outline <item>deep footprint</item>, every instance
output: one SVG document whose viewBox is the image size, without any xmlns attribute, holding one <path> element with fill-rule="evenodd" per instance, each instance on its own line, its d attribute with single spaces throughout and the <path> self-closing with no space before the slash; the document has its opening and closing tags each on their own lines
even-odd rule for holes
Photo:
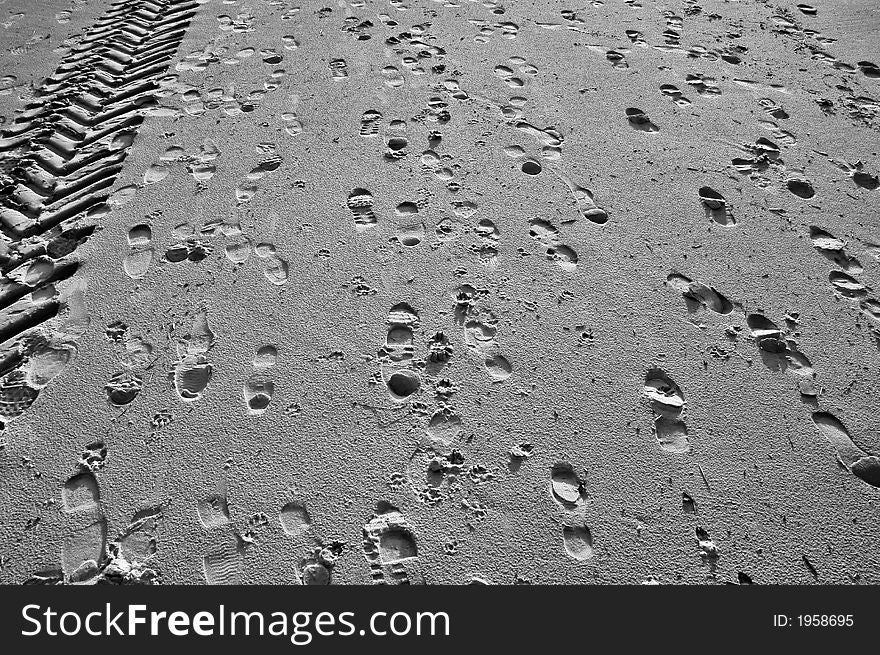
<svg viewBox="0 0 880 655">
<path fill-rule="evenodd" d="M 812 417 L 814 423 L 819 430 L 835 448 L 839 462 L 855 476 L 874 487 L 880 487 L 880 457 L 867 454 L 853 442 L 849 432 L 841 422 L 832 414 L 825 412 L 815 412 Z"/>
</svg>

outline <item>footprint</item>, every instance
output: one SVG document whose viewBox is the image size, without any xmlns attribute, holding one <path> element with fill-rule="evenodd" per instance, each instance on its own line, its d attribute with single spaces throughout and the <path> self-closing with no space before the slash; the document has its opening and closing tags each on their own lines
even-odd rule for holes
<svg viewBox="0 0 880 655">
<path fill-rule="evenodd" d="M 571 178 L 554 168 L 550 169 L 560 180 L 564 182 L 569 189 L 575 201 L 578 210 L 581 216 L 598 225 L 602 225 L 608 222 L 608 215 L 605 210 L 597 206 L 594 200 L 594 195 L 592 191 L 575 183 Z"/>
<path fill-rule="evenodd" d="M 427 375 L 432 376 L 437 376 L 451 359 L 454 352 L 453 347 L 448 337 L 442 331 L 438 331 L 428 339 L 427 350 L 427 361 L 425 370 Z"/>
<path fill-rule="evenodd" d="M 629 68 L 628 64 L 624 55 L 616 50 L 609 50 L 606 54 L 606 59 L 611 62 L 614 68 L 621 69 L 625 69 Z"/>
<path fill-rule="evenodd" d="M 654 368 L 648 371 L 645 378 L 644 393 L 654 404 L 656 411 L 675 413 L 679 413 L 685 405 L 684 395 L 678 385 L 662 370 Z"/>
<path fill-rule="evenodd" d="M 637 108 L 627 108 L 625 112 L 630 126 L 637 130 L 652 133 L 659 131 L 659 127 L 652 122 L 651 121 L 645 112 Z"/>
<path fill-rule="evenodd" d="M 521 164 L 521 168 L 522 172 L 528 175 L 533 176 L 539 175 L 542 171 L 542 165 L 537 161 L 529 159 L 525 161 Z"/>
<path fill-rule="evenodd" d="M 563 543 L 566 553 L 575 560 L 584 561 L 592 558 L 594 554 L 592 534 L 589 527 L 585 525 L 563 526 Z"/>
<path fill-rule="evenodd" d="M 362 550 L 370 569 L 370 574 L 374 584 L 410 584 L 410 578 L 420 573 L 418 569 L 418 546 L 413 528 L 397 508 L 387 503 L 378 503 L 374 516 L 363 526 L 363 535 Z"/>
<path fill-rule="evenodd" d="M 185 402 L 192 402 L 200 399 L 210 380 L 213 372 L 213 366 L 208 362 L 207 354 L 214 342 L 214 335 L 209 326 L 206 312 L 203 310 L 196 315 L 190 334 L 183 340 L 184 354 L 175 364 L 172 371 L 173 383 L 179 398 Z"/>
<path fill-rule="evenodd" d="M 639 31 L 630 29 L 631 30 L 625 30 L 625 35 L 630 39 L 632 43 L 645 47 L 648 45 L 644 38 L 643 34 Z"/>
<path fill-rule="evenodd" d="M 229 539 L 213 546 L 203 557 L 203 572 L 208 585 L 235 585 L 242 584 L 244 543 L 238 535 L 232 535 Z"/>
<path fill-rule="evenodd" d="M 211 542 L 207 552 L 202 559 L 204 576 L 208 584 L 219 585 L 240 584 L 242 579 L 245 542 L 234 529 L 230 516 L 228 501 L 225 492 L 220 491 L 198 501 L 196 507 L 199 521 L 207 532 Z"/>
<path fill-rule="evenodd" d="M 551 467 L 550 486 L 551 496 L 557 504 L 569 511 L 583 506 L 586 501 L 586 492 L 585 485 L 568 462 L 558 462 Z"/>
<path fill-rule="evenodd" d="M 62 568 L 65 579 L 74 584 L 87 582 L 98 576 L 106 559 L 107 531 L 106 521 L 101 509 L 98 482 L 90 471 L 83 471 L 70 477 L 62 487 L 62 499 L 64 511 L 67 516 L 62 549 Z"/>
<path fill-rule="evenodd" d="M 374 200 L 372 195 L 368 190 L 361 188 L 355 188 L 350 192 L 347 202 L 347 206 L 351 213 L 353 218 L 356 231 L 361 233 L 373 227 L 377 224 L 377 218 L 373 209 Z"/>
<path fill-rule="evenodd" d="M 383 68 L 381 72 L 384 82 L 388 87 L 395 88 L 401 87 L 404 83 L 404 79 L 399 70 L 394 66 L 389 65 Z"/>
<path fill-rule="evenodd" d="M 880 66 L 872 62 L 868 61 L 858 61 L 857 65 L 863 74 L 867 77 L 876 79 L 880 77 Z"/>
<path fill-rule="evenodd" d="M 479 240 L 479 244 L 474 244 L 471 248 L 478 254 L 481 264 L 492 270 L 496 267 L 499 253 L 498 244 L 500 240 L 500 232 L 496 224 L 491 220 L 487 218 L 483 218 L 478 223 L 474 231 Z"/>
<path fill-rule="evenodd" d="M 833 271 L 829 273 L 829 281 L 833 288 L 836 295 L 844 298 L 857 300 L 867 295 L 867 290 L 865 286 L 854 278 L 846 273 L 838 271 Z"/>
<path fill-rule="evenodd" d="M 419 209 L 416 203 L 409 202 L 399 203 L 395 210 L 396 224 L 397 222 L 395 240 L 405 247 L 414 247 L 420 244 L 424 238 L 425 230 L 424 223 L 418 220 Z"/>
<path fill-rule="evenodd" d="M 311 518 L 305 506 L 297 502 L 289 502 L 283 506 L 279 513 L 279 521 L 285 533 L 291 536 L 298 537 L 307 533 L 311 526 Z"/>
<path fill-rule="evenodd" d="M 851 274 L 857 274 L 863 272 L 863 267 L 857 259 L 848 255 L 845 251 L 846 242 L 817 226 L 810 226 L 809 232 L 812 245 L 817 251 L 837 266 Z"/>
<path fill-rule="evenodd" d="M 288 263 L 284 260 L 277 256 L 274 244 L 264 242 L 257 245 L 254 250 L 260 261 L 264 276 L 271 284 L 278 286 L 285 285 L 288 281 L 289 276 Z"/>
<path fill-rule="evenodd" d="M 206 530 L 210 530 L 230 524 L 230 517 L 228 503 L 226 496 L 221 494 L 215 494 L 198 501 L 197 506 L 197 512 L 200 522 Z"/>
<path fill-rule="evenodd" d="M 730 314 L 733 310 L 734 304 L 714 288 L 696 282 L 681 274 L 673 272 L 667 276 L 667 285 L 680 292 L 687 302 L 688 311 L 692 313 L 703 308 L 722 315 Z"/>
<path fill-rule="evenodd" d="M 708 186 L 704 186 L 699 189 L 699 197 L 705 209 L 707 217 L 711 217 L 717 224 L 728 226 L 736 224 L 736 220 L 733 215 L 731 207 L 720 193 Z"/>
<path fill-rule="evenodd" d="M 762 361 L 767 368 L 773 371 L 784 371 L 789 369 L 798 376 L 798 385 L 801 395 L 808 399 L 813 398 L 818 394 L 815 383 L 816 376 L 809 359 L 803 353 L 798 350 L 796 342 L 785 332 L 774 323 L 762 314 L 754 313 L 747 316 L 746 321 L 750 331 L 750 336 L 758 348 Z"/>
<path fill-rule="evenodd" d="M 382 121 L 383 117 L 382 113 L 377 110 L 369 109 L 363 112 L 361 120 L 359 134 L 363 137 L 373 137 L 378 136 L 380 129 L 380 125 Z"/>
<path fill-rule="evenodd" d="M 786 186 L 791 193 L 803 199 L 807 199 L 811 198 L 815 195 L 815 191 L 812 185 L 809 181 L 802 179 L 791 179 L 786 182 Z"/>
<path fill-rule="evenodd" d="M 386 131 L 386 138 L 385 142 L 386 148 L 384 155 L 384 159 L 390 162 L 397 161 L 406 157 L 409 141 L 405 135 L 407 127 L 406 121 L 394 120 L 389 125 Z"/>
<path fill-rule="evenodd" d="M 393 399 L 397 401 L 402 401 L 418 391 L 420 387 L 421 382 L 418 374 L 412 371 L 396 371 L 390 375 L 386 381 L 386 385 Z"/>
<path fill-rule="evenodd" d="M 224 251 L 226 258 L 235 265 L 239 265 L 245 263 L 249 258 L 252 250 L 251 243 L 247 238 L 242 239 L 229 243 L 225 246 Z"/>
<path fill-rule="evenodd" d="M 378 353 L 378 360 L 382 368 L 382 376 L 392 399 L 401 402 L 416 393 L 422 384 L 418 373 L 405 367 L 409 366 L 414 356 L 414 331 L 419 325 L 419 315 L 408 303 L 398 303 L 390 309 L 387 321 L 387 331 L 385 343 Z"/>
<path fill-rule="evenodd" d="M 654 417 L 654 430 L 656 438 L 661 450 L 676 454 L 688 453 L 690 449 L 687 427 L 681 417 L 685 406 L 684 395 L 680 388 L 665 372 L 658 368 L 652 368 L 647 371 L 643 388 L 643 393 L 651 402 L 651 406 Z"/>
<path fill-rule="evenodd" d="M 136 372 L 127 370 L 113 374 L 105 385 L 105 393 L 110 404 L 117 407 L 122 407 L 131 403 L 139 394 L 143 388 L 144 381 L 142 375 Z"/>
<path fill-rule="evenodd" d="M 274 367 L 277 361 L 277 349 L 270 345 L 265 345 L 257 350 L 252 361 L 254 372 L 243 385 L 243 396 L 250 415 L 260 415 L 264 413 L 274 396 L 274 382 L 268 377 L 267 372 L 270 368 Z"/>
<path fill-rule="evenodd" d="M 334 80 L 342 80 L 348 78 L 348 72 L 346 60 L 339 58 L 330 61 L 328 65 L 331 75 Z"/>
<path fill-rule="evenodd" d="M 125 529 L 108 544 L 108 560 L 101 570 L 102 579 L 115 584 L 157 584 L 160 573 L 145 565 L 156 555 L 160 523 L 163 516 L 163 509 L 161 505 L 143 509 L 136 512 Z"/>
<path fill-rule="evenodd" d="M 462 428 L 462 417 L 446 406 L 433 412 L 430 418 L 426 429 L 426 433 L 434 448 L 444 448 L 449 446 L 458 438 Z"/>
<path fill-rule="evenodd" d="M 163 164 L 159 163 L 154 163 L 146 169 L 143 175 L 143 184 L 147 186 L 158 183 L 167 178 L 170 173 L 170 168 Z"/>
<path fill-rule="evenodd" d="M 690 449 L 687 428 L 684 422 L 679 418 L 664 416 L 656 416 L 654 423 L 654 428 L 657 441 L 661 449 L 667 452 L 678 454 L 687 453 Z"/>
<path fill-rule="evenodd" d="M 84 471 L 69 478 L 62 487 L 62 499 L 64 510 L 68 512 L 79 512 L 83 511 L 92 512 L 99 510 L 100 495 L 97 481 L 92 473 L 88 471 Z"/>
<path fill-rule="evenodd" d="M 536 139 L 541 145 L 546 146 L 559 147 L 563 145 L 564 140 L 562 135 L 556 130 L 550 127 L 543 129 L 524 121 L 517 122 L 515 127 Z"/>
<path fill-rule="evenodd" d="M 412 360 L 414 355 L 414 330 L 419 326 L 419 316 L 416 310 L 406 303 L 399 303 L 391 307 L 387 321 L 388 330 L 385 344 L 378 354 L 380 362 L 392 364 L 406 363 Z"/>
<path fill-rule="evenodd" d="M 464 332 L 465 342 L 468 348 L 476 353 L 484 355 L 495 348 L 495 337 L 497 333 L 496 321 L 492 319 L 492 323 L 476 318 L 465 321 L 464 328 Z"/>
<path fill-rule="evenodd" d="M 322 586 L 331 584 L 331 575 L 330 568 L 313 557 L 309 557 L 301 561 L 299 567 L 299 577 L 302 585 L 317 585 Z"/>
<path fill-rule="evenodd" d="M 864 163 L 860 161 L 853 164 L 841 160 L 829 159 L 830 162 L 834 164 L 848 175 L 849 175 L 855 184 L 860 187 L 870 190 L 875 190 L 880 188 L 880 176 L 871 174 L 864 170 Z"/>
<path fill-rule="evenodd" d="M 530 219 L 529 224 L 529 235 L 546 248 L 546 255 L 549 260 L 554 262 L 568 272 L 575 272 L 579 258 L 574 249 L 559 242 L 558 229 L 547 221 L 540 219 Z"/>
<path fill-rule="evenodd" d="M 854 475 L 874 487 L 880 487 L 880 457 L 866 453 L 854 443 L 847 429 L 835 416 L 826 412 L 815 412 L 812 417 L 815 425 L 820 431 L 836 449 L 838 459 L 842 465 Z"/>
<path fill-rule="evenodd" d="M 128 233 L 127 239 L 129 247 L 129 252 L 123 260 L 123 269 L 128 276 L 133 279 L 140 279 L 145 276 L 153 259 L 154 251 L 151 246 L 152 240 L 152 232 L 150 226 L 142 223 L 131 228 Z"/>
<path fill-rule="evenodd" d="M 110 404 L 117 407 L 125 406 L 133 402 L 143 388 L 144 373 L 151 363 L 153 347 L 142 339 L 128 334 L 127 326 L 118 336 L 114 345 L 116 357 L 123 370 L 112 375 L 106 384 L 104 390 Z"/>
<path fill-rule="evenodd" d="M 674 85 L 670 84 L 661 84 L 660 89 L 661 93 L 672 98 L 674 102 L 680 106 L 688 106 L 693 103 L 685 97 L 680 89 Z"/>
<path fill-rule="evenodd" d="M 779 127 L 775 122 L 767 120 L 759 120 L 758 123 L 768 131 L 781 143 L 787 145 L 795 145 L 797 141 L 796 137 L 790 132 Z"/>
<path fill-rule="evenodd" d="M 105 519 L 101 517 L 85 526 L 71 530 L 65 535 L 62 556 L 62 567 L 66 578 L 72 583 L 86 582 L 96 577 L 100 572 L 100 568 L 106 557 L 107 528 Z"/>
<path fill-rule="evenodd" d="M 789 115 L 783 108 L 770 98 L 761 98 L 757 101 L 760 107 L 768 114 L 772 117 L 781 120 L 788 119 Z"/>
<path fill-rule="evenodd" d="M 809 16 L 813 16 L 817 15 L 818 11 L 814 6 L 808 4 L 800 3 L 802 4 L 797 4 L 797 8 L 804 14 Z"/>
<path fill-rule="evenodd" d="M 497 354 L 487 358 L 484 362 L 484 367 L 494 382 L 502 382 L 506 380 L 512 375 L 513 367 L 509 360 L 502 354 Z"/>
<path fill-rule="evenodd" d="M 302 120 L 298 117 L 296 113 L 292 111 L 281 113 L 280 117 L 284 124 L 284 128 L 286 133 L 291 136 L 298 136 L 303 133 L 304 127 Z"/>
<path fill-rule="evenodd" d="M 686 83 L 690 84 L 696 90 L 698 94 L 705 96 L 714 96 L 721 95 L 721 90 L 718 86 L 715 78 L 698 74 L 688 74 L 686 77 Z"/>
<path fill-rule="evenodd" d="M 695 531 L 697 542 L 698 551 L 702 559 L 711 563 L 718 559 L 720 555 L 718 547 L 712 539 L 706 529 L 700 527 L 696 527 Z"/>
</svg>

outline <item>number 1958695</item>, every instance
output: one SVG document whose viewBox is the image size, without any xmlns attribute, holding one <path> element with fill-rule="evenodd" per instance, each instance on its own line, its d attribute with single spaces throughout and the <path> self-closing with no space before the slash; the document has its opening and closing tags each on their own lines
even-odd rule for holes
<svg viewBox="0 0 880 655">
<path fill-rule="evenodd" d="M 804 614 L 796 615 L 793 620 L 789 616 L 782 614 L 778 614 L 774 616 L 773 623 L 774 627 L 788 627 L 792 626 L 803 627 L 850 627 L 854 625 L 854 618 L 852 614 L 840 614 L 836 615 L 816 614 Z"/>
</svg>

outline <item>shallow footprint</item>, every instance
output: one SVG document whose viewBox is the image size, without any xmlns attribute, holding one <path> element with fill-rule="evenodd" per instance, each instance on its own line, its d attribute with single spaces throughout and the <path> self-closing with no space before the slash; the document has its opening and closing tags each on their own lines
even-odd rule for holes
<svg viewBox="0 0 880 655">
<path fill-rule="evenodd" d="M 665 372 L 658 368 L 652 368 L 646 373 L 643 393 L 651 402 L 654 419 L 654 431 L 658 444 L 663 451 L 678 454 L 687 453 L 690 449 L 687 428 L 681 417 L 685 406 L 684 394 L 678 385 Z"/>
<path fill-rule="evenodd" d="M 277 358 L 277 351 L 274 346 L 266 345 L 257 350 L 252 361 L 255 372 L 248 378 L 243 387 L 243 396 L 250 415 L 261 415 L 266 411 L 274 395 L 274 383 L 265 372 L 276 364 Z"/>
<path fill-rule="evenodd" d="M 571 465 L 565 462 L 558 462 L 551 469 L 550 487 L 553 499 L 561 506 L 567 509 L 573 509 L 583 505 L 586 498 L 586 493 L 584 484 L 578 476 Z"/>
<path fill-rule="evenodd" d="M 205 529 L 210 530 L 226 525 L 230 523 L 230 518 L 227 497 L 221 494 L 214 494 L 198 501 L 197 506 L 197 513 L 200 521 Z"/>
<path fill-rule="evenodd" d="M 207 353 L 213 344 L 214 336 L 209 326 L 206 313 L 202 310 L 195 318 L 190 334 L 184 340 L 185 355 L 174 365 L 172 375 L 175 389 L 180 399 L 185 402 L 192 402 L 200 399 L 210 380 L 214 369 L 207 359 Z"/>
<path fill-rule="evenodd" d="M 106 558 L 107 529 L 106 520 L 102 517 L 85 526 L 71 531 L 65 536 L 62 553 L 62 566 L 66 577 L 72 583 L 85 582 L 97 576 L 100 570 L 100 566 Z"/>
<path fill-rule="evenodd" d="M 99 507 L 100 497 L 97 481 L 91 472 L 87 471 L 74 475 L 65 482 L 62 488 L 62 499 L 65 512 L 97 511 Z"/>
<path fill-rule="evenodd" d="M 679 418 L 662 415 L 658 415 L 655 419 L 654 424 L 655 433 L 657 441 L 661 449 L 667 452 L 677 454 L 681 454 L 689 452 L 690 448 L 686 424 Z"/>
<path fill-rule="evenodd" d="M 399 70 L 394 66 L 389 65 L 383 68 L 381 72 L 386 85 L 392 88 L 396 88 L 401 87 L 404 83 L 404 79 Z"/>
<path fill-rule="evenodd" d="M 567 554 L 574 559 L 580 561 L 584 561 L 592 558 L 594 554 L 592 534 L 589 527 L 585 525 L 563 526 L 563 543 Z"/>
<path fill-rule="evenodd" d="M 297 502 L 289 502 L 282 507 L 279 513 L 279 521 L 285 533 L 292 536 L 300 536 L 306 533 L 309 529 L 311 525 L 311 518 L 305 506 Z"/>
<path fill-rule="evenodd" d="M 277 256 L 274 244 L 266 243 L 260 243 L 255 248 L 255 252 L 260 259 L 264 276 L 272 285 L 280 286 L 287 283 L 289 275 L 288 262 Z"/>
<path fill-rule="evenodd" d="M 484 366 L 487 372 L 491 376 L 493 382 L 502 382 L 508 379 L 512 375 L 513 368 L 509 360 L 503 355 L 497 354 L 487 358 L 484 362 Z"/>
<path fill-rule="evenodd" d="M 223 543 L 215 546 L 203 557 L 203 571 L 207 583 L 211 585 L 227 585 L 240 584 L 242 580 L 243 566 L 242 558 L 243 550 L 243 545 L 240 538 L 236 535 L 230 535 L 230 539 Z"/>
<path fill-rule="evenodd" d="M 140 224 L 131 228 L 128 233 L 127 239 L 129 247 L 129 252 L 123 260 L 123 269 L 128 276 L 133 279 L 140 279 L 145 276 L 153 259 L 154 251 L 151 246 L 152 240 L 151 228 L 145 224 Z"/>
<path fill-rule="evenodd" d="M 559 244 L 548 249 L 546 257 L 568 272 L 574 272 L 577 268 L 579 257 L 576 251 L 569 246 L 563 244 Z"/>
</svg>

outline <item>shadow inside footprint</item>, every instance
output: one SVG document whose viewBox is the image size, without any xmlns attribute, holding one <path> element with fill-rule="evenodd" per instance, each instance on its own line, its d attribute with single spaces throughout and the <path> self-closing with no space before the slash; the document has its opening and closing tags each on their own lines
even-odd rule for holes
<svg viewBox="0 0 880 655">
<path fill-rule="evenodd" d="M 594 554 L 593 543 L 593 538 L 589 527 L 585 525 L 563 526 L 563 543 L 567 554 L 574 559 L 580 561 L 584 561 L 592 558 Z"/>
<path fill-rule="evenodd" d="M 552 467 L 550 484 L 552 496 L 557 503 L 568 509 L 573 509 L 585 503 L 586 495 L 584 484 L 578 476 L 571 465 L 565 462 L 558 462 Z"/>
<path fill-rule="evenodd" d="M 657 132 L 660 128 L 650 120 L 647 114 L 640 109 L 636 108 L 626 108 L 626 116 L 631 127 L 637 130 L 650 133 Z"/>
<path fill-rule="evenodd" d="M 699 197 L 706 211 L 706 215 L 719 224 L 727 226 L 736 224 L 736 221 L 728 204 L 725 199 L 720 193 L 708 186 L 704 186 L 699 189 Z"/>
</svg>

